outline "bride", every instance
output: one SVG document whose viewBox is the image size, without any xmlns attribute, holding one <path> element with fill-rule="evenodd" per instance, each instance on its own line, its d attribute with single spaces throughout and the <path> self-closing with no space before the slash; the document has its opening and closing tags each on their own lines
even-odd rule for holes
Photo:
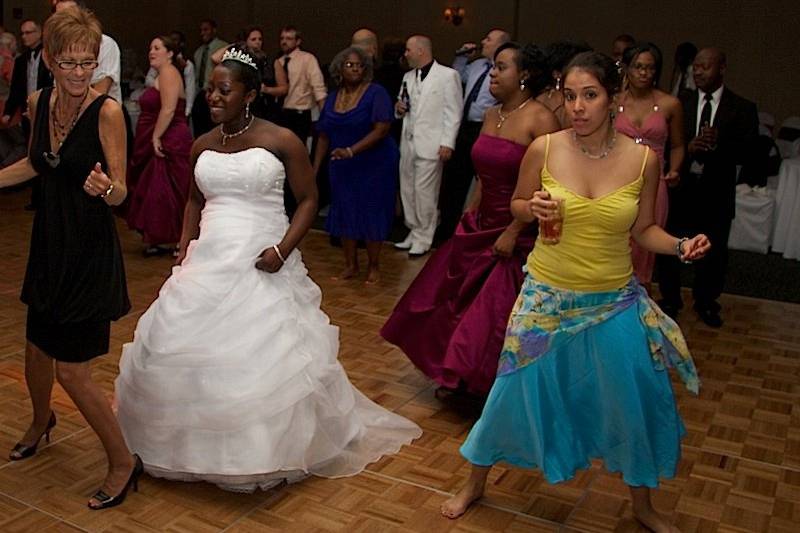
<svg viewBox="0 0 800 533">
<path fill-rule="evenodd" d="M 212 117 L 220 126 L 196 140 L 192 152 L 195 177 L 186 209 L 178 262 L 155 301 L 139 320 L 133 342 L 124 346 L 116 388 L 119 421 L 129 447 L 141 456 L 148 474 L 183 481 L 206 480 L 228 490 L 251 491 L 311 475 L 334 477 L 353 475 L 420 436 L 421 430 L 413 423 L 378 406 L 352 386 L 338 360 L 338 330 L 320 309 L 321 292 L 309 277 L 296 246 L 308 230 L 316 213 L 317 194 L 306 149 L 290 131 L 253 117 L 248 110 L 261 84 L 253 58 L 241 50 L 231 49 L 214 69 L 207 95 Z M 299 204 L 290 225 L 283 207 L 283 185 L 286 175 Z"/>
</svg>

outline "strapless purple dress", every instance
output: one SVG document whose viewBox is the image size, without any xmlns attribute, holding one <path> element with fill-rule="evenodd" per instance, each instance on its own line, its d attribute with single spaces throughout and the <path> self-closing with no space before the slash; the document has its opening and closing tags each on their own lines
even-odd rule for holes
<svg viewBox="0 0 800 533">
<path fill-rule="evenodd" d="M 462 382 L 470 392 L 486 394 L 493 384 L 508 318 L 524 279 L 523 266 L 533 247 L 536 235 L 536 225 L 531 226 L 520 234 L 511 258 L 503 258 L 493 254 L 493 243 L 513 220 L 510 210 L 510 204 L 522 159 L 527 147 L 502 138 L 481 134 L 471 150 L 474 166 L 481 182 L 481 201 L 478 210 L 464 214 L 453 237 L 436 251 L 400 300 L 381 332 L 385 339 L 401 348 L 417 367 L 442 386 L 456 389 Z"/>
<path fill-rule="evenodd" d="M 148 245 L 177 243 L 181 237 L 183 214 L 193 177 L 190 156 L 192 139 L 185 113 L 185 100 L 179 98 L 172 121 L 161 137 L 162 146 L 165 157 L 156 157 L 151 140 L 161 107 L 160 92 L 151 86 L 143 92 L 140 99 L 141 112 L 137 125 L 132 156 L 129 162 L 127 177 L 127 184 L 129 192 L 126 217 L 130 228 L 140 232 Z"/>
<path fill-rule="evenodd" d="M 666 223 L 668 211 L 668 195 L 666 183 L 663 178 L 666 145 L 669 137 L 669 125 L 662 112 L 655 111 L 648 116 L 640 127 L 635 126 L 625 113 L 617 113 L 615 121 L 615 128 L 620 132 L 651 148 L 657 154 L 662 174 L 658 187 L 655 204 L 655 221 L 662 229 Z M 631 239 L 631 254 L 634 271 L 640 282 L 651 283 L 655 261 L 655 254 L 640 247 Z"/>
</svg>

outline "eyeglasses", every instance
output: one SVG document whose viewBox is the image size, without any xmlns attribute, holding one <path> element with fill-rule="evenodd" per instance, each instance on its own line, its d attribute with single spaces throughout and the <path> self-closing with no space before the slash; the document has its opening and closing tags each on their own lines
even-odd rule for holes
<svg viewBox="0 0 800 533">
<path fill-rule="evenodd" d="M 346 68 L 355 69 L 360 69 L 364 68 L 364 64 L 360 62 L 347 61 L 343 63 Z"/>
<path fill-rule="evenodd" d="M 636 64 L 631 65 L 631 69 L 635 71 L 642 71 L 650 73 L 655 73 L 656 69 L 655 65 L 648 65 L 636 63 Z"/>
<path fill-rule="evenodd" d="M 80 61 L 80 62 L 72 60 L 57 60 L 56 63 L 60 69 L 67 71 L 71 71 L 76 69 L 79 65 L 84 71 L 93 70 L 98 67 L 98 61 L 94 60 Z"/>
</svg>

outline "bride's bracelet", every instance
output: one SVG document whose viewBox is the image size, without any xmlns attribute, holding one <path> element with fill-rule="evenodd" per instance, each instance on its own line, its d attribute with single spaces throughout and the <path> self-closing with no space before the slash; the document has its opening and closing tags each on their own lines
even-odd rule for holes
<svg viewBox="0 0 800 533">
<path fill-rule="evenodd" d="M 272 246 L 273 249 L 276 253 L 278 257 L 281 261 L 283 263 L 285 263 L 285 259 L 282 254 L 277 244 Z"/>
</svg>

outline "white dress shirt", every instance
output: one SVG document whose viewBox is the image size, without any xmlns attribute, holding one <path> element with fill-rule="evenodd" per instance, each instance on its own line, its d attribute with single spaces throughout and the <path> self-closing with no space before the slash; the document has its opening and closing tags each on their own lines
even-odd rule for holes
<svg viewBox="0 0 800 533">
<path fill-rule="evenodd" d="M 718 89 L 711 93 L 711 112 L 710 125 L 713 125 L 716 114 L 724 87 L 722 84 Z M 706 93 L 698 88 L 698 101 L 697 108 L 696 129 L 695 127 L 696 134 L 699 134 L 701 125 L 700 122 L 703 108 L 706 102 Z"/>
<path fill-rule="evenodd" d="M 115 40 L 103 33 L 97 61 L 98 65 L 92 76 L 92 84 L 96 83 L 104 78 L 109 77 L 112 79 L 112 83 L 107 94 L 122 104 L 122 96 L 120 84 L 121 74 L 120 50 Z"/>
</svg>

